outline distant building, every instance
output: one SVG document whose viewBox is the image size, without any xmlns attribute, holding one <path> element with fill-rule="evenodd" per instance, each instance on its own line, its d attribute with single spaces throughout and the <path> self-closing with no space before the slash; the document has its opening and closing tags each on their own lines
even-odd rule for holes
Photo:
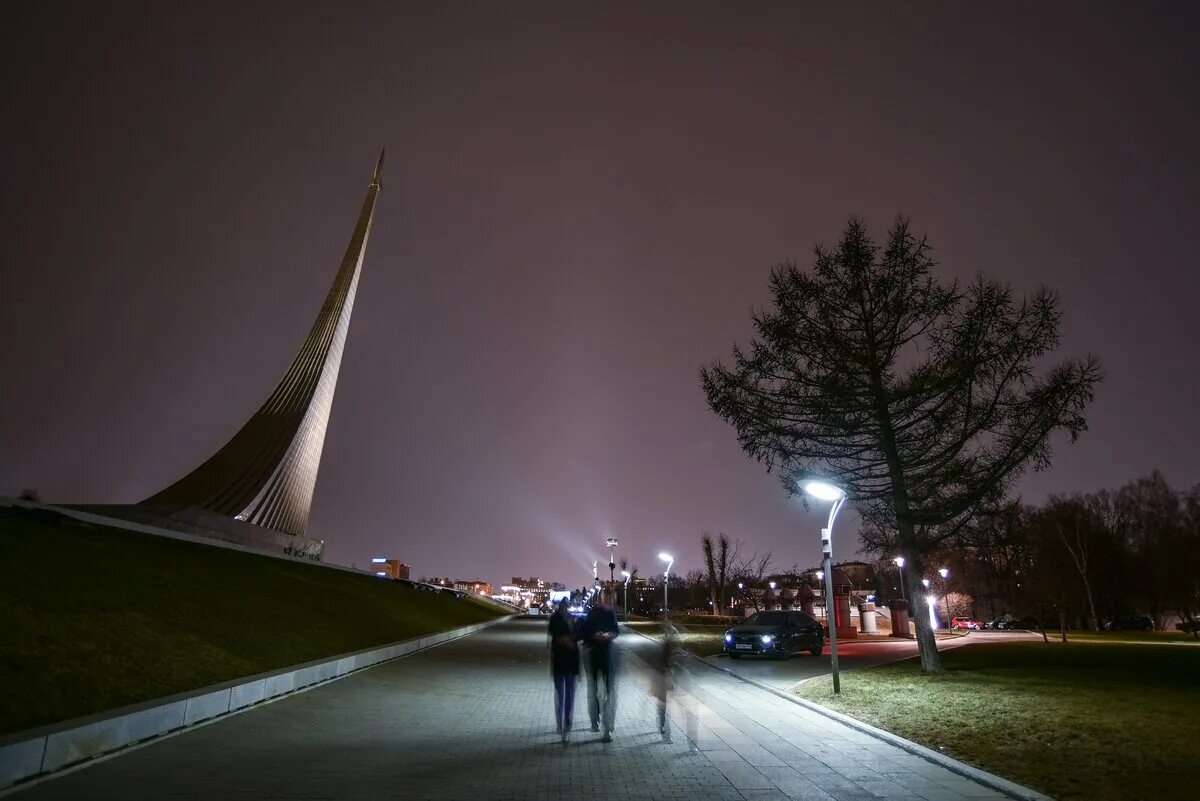
<svg viewBox="0 0 1200 801">
<path fill-rule="evenodd" d="M 510 599 L 512 603 L 526 608 L 545 607 L 550 606 L 550 596 L 552 592 L 566 590 L 565 586 L 557 582 L 546 581 L 535 576 L 529 578 L 513 577 L 510 584 L 500 587 L 505 596 Z"/>
<path fill-rule="evenodd" d="M 397 559 L 389 559 L 382 557 L 376 557 L 371 559 L 371 571 L 376 575 L 389 577 L 395 579 L 401 579 L 408 580 L 410 577 L 410 566 Z"/>
<path fill-rule="evenodd" d="M 464 592 L 489 596 L 493 595 L 493 586 L 489 583 L 476 579 L 474 580 L 457 580 L 453 582 L 454 589 Z"/>
</svg>

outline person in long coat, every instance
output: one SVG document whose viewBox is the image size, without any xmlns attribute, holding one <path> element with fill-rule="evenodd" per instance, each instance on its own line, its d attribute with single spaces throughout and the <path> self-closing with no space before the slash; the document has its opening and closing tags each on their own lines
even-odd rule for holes
<svg viewBox="0 0 1200 801">
<path fill-rule="evenodd" d="M 549 632 L 552 676 L 554 681 L 556 726 L 564 747 L 567 745 L 572 725 L 575 691 L 580 669 L 580 658 L 575 628 L 567 610 L 568 605 L 565 599 L 560 601 L 549 622 Z"/>
</svg>

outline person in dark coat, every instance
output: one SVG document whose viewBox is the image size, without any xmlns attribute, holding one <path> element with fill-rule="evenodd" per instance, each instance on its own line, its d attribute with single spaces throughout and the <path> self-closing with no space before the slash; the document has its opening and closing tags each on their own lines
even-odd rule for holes
<svg viewBox="0 0 1200 801">
<path fill-rule="evenodd" d="M 581 639 L 587 648 L 587 660 L 589 684 L 588 691 L 589 714 L 593 731 L 599 731 L 601 719 L 603 722 L 603 734 L 601 742 L 610 743 L 616 710 L 617 660 L 616 647 L 613 643 L 619 633 L 618 625 L 614 609 L 615 595 L 611 590 L 604 590 L 601 594 L 599 604 L 590 610 L 581 629 Z M 599 692 L 601 679 L 604 686 L 602 703 Z"/>
<path fill-rule="evenodd" d="M 572 722 L 576 686 L 580 669 L 580 657 L 573 622 L 568 613 L 568 602 L 563 598 L 559 603 L 549 622 L 549 632 L 552 674 L 555 691 L 555 709 L 557 730 L 565 747 L 568 743 Z"/>
</svg>

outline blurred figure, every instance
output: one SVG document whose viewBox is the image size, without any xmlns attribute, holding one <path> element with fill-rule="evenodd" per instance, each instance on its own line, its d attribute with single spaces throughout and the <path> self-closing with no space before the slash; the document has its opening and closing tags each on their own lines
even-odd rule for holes
<svg viewBox="0 0 1200 801">
<path fill-rule="evenodd" d="M 568 599 L 561 599 L 549 621 L 549 632 L 552 674 L 555 692 L 556 731 L 560 734 L 563 747 L 567 746 L 572 725 L 575 693 L 580 667 L 578 646 L 576 640 L 574 622 L 568 613 Z"/>
<path fill-rule="evenodd" d="M 588 703 L 592 731 L 600 731 L 600 723 L 603 722 L 603 735 L 600 742 L 610 743 L 615 718 L 617 693 L 616 688 L 616 649 L 613 643 L 619 633 L 616 615 L 614 610 L 615 596 L 612 590 L 605 590 L 601 593 L 598 605 L 590 609 L 581 629 L 581 639 L 586 646 L 588 677 Z M 602 679 L 604 684 L 602 703 L 599 684 Z"/>
<path fill-rule="evenodd" d="M 670 695 L 684 691 L 686 672 L 685 666 L 688 654 L 683 648 L 679 632 L 668 619 L 665 623 L 663 643 L 659 652 L 658 675 L 659 730 L 664 742 L 672 742 L 670 723 L 668 719 L 668 706 Z M 697 729 L 696 716 L 690 707 L 678 704 L 685 711 L 687 732 L 694 751 L 696 747 Z"/>
</svg>

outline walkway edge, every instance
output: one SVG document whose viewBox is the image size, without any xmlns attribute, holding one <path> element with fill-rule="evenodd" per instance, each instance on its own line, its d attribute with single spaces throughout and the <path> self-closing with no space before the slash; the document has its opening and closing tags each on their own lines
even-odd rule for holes
<svg viewBox="0 0 1200 801">
<path fill-rule="evenodd" d="M 242 678 L 14 734 L 0 739 L 0 794 L 6 790 L 166 734 L 173 733 L 331 682 L 368 668 L 449 642 L 517 617 L 508 615 L 487 621 L 395 643 Z"/>
<path fill-rule="evenodd" d="M 889 732 L 812 702 L 800 698 L 761 682 L 738 674 L 730 669 L 710 663 L 705 659 L 694 659 L 709 668 L 726 674 L 765 691 L 897 747 L 909 753 L 945 768 L 955 773 L 1020 801 L 1054 801 L 1051 797 L 950 757 Z"/>
</svg>

